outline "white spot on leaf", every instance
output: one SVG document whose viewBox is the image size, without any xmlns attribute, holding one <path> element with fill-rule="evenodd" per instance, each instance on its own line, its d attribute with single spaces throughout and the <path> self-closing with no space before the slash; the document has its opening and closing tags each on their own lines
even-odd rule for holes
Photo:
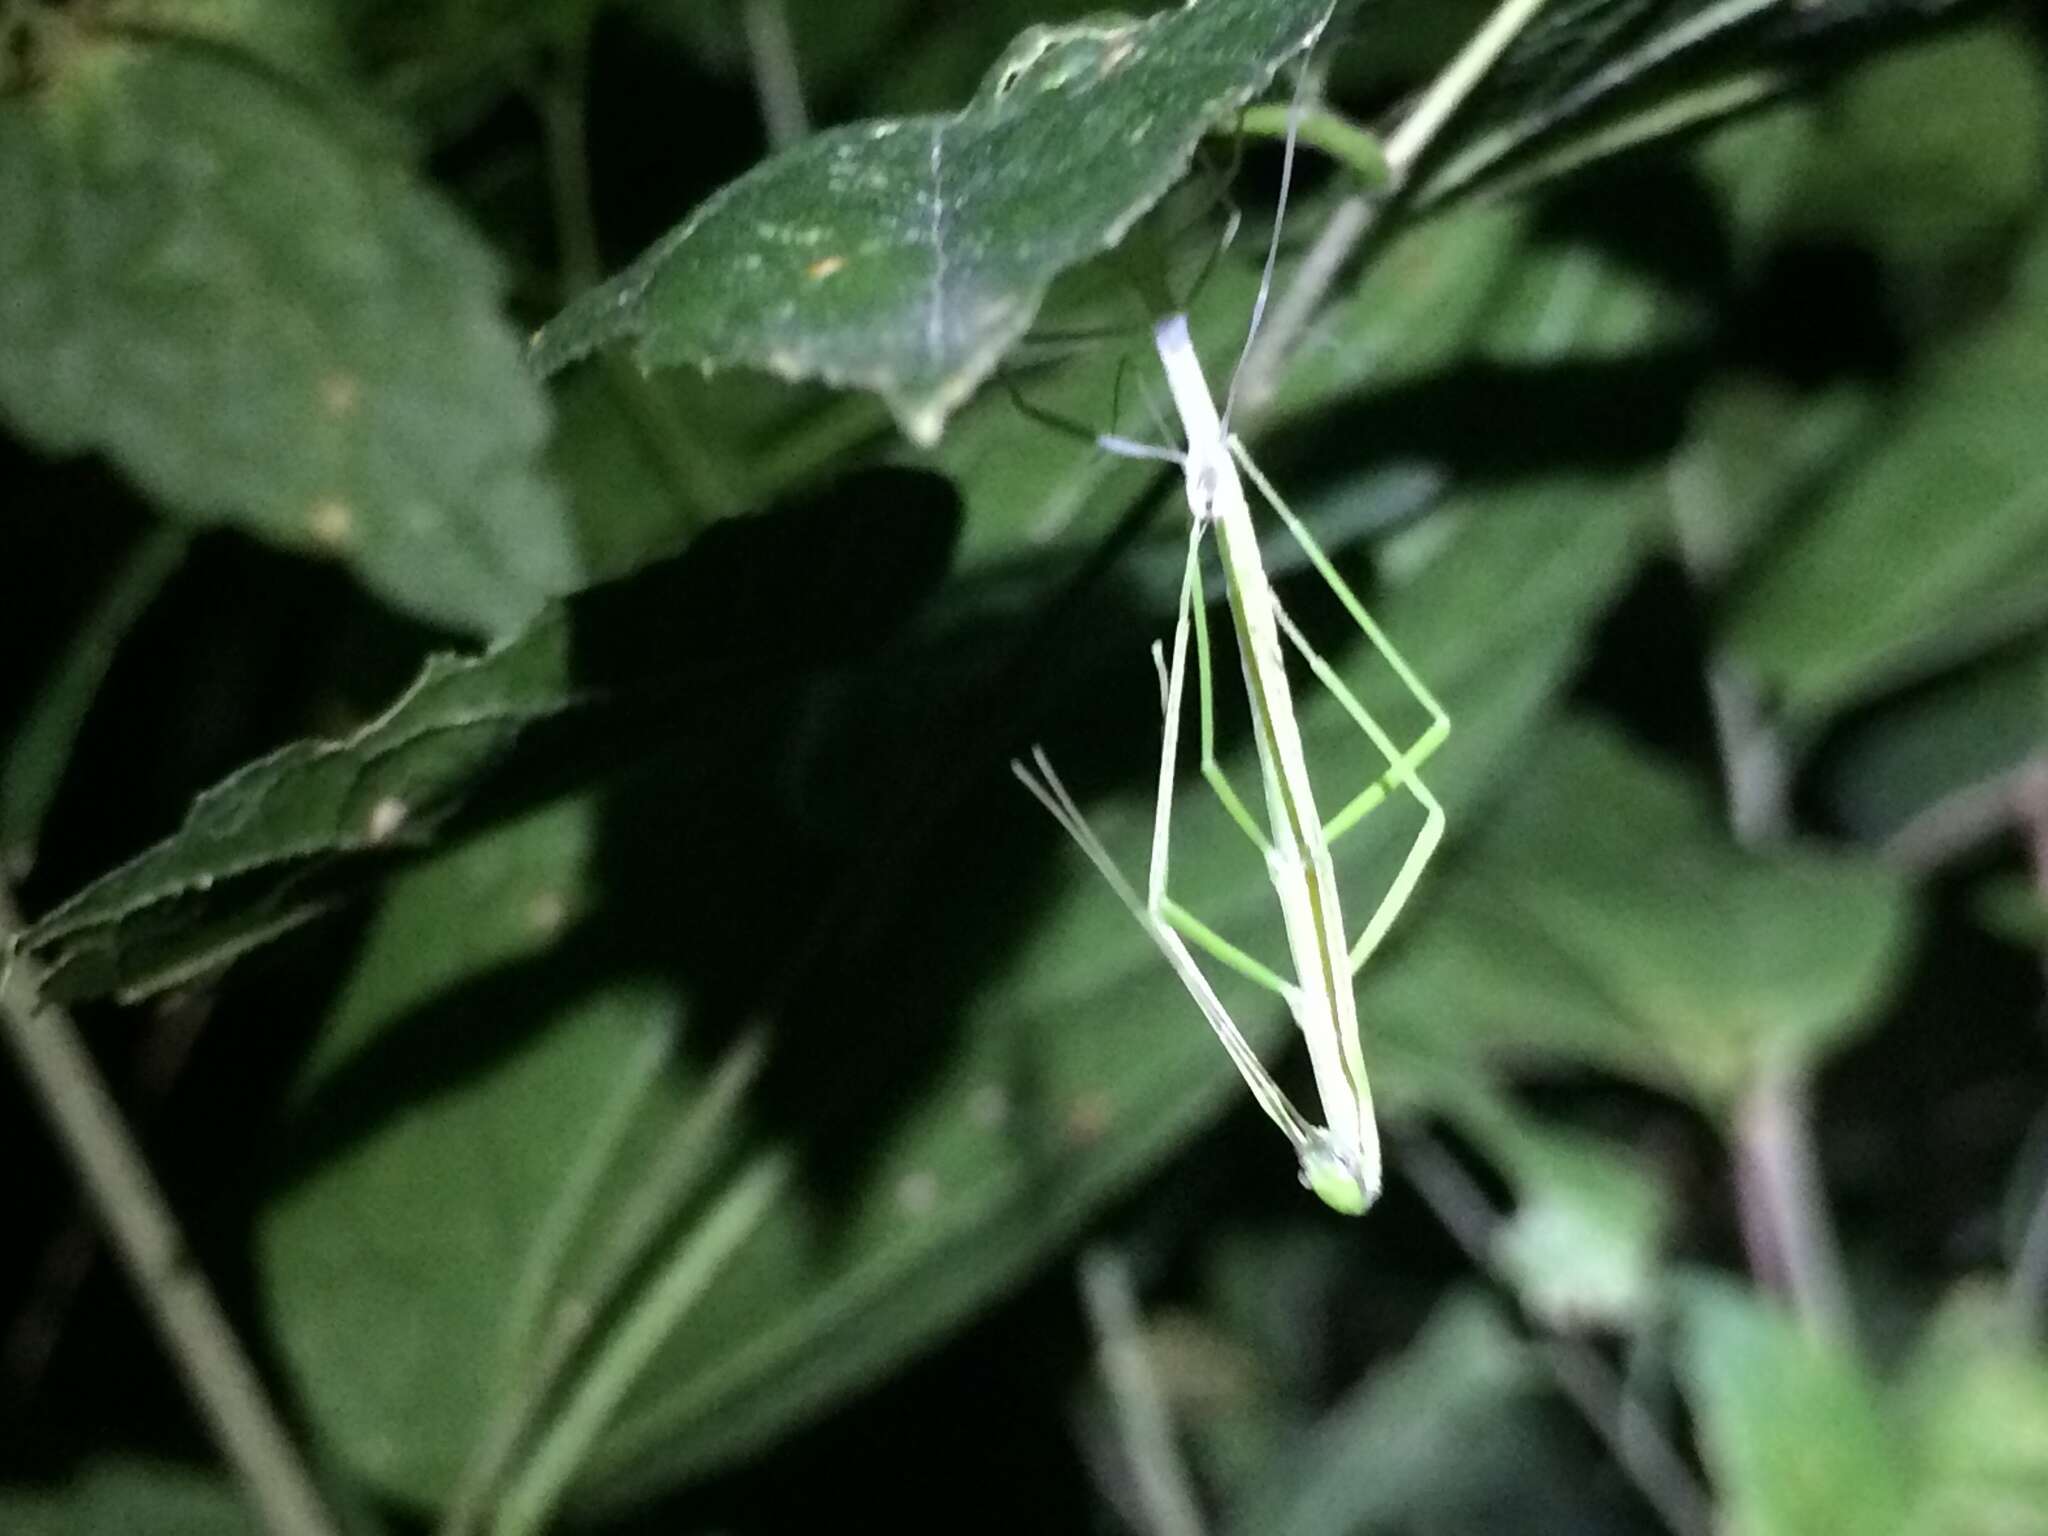
<svg viewBox="0 0 2048 1536">
<path fill-rule="evenodd" d="M 307 522 L 308 531 L 315 542 L 330 549 L 341 549 L 348 545 L 354 531 L 354 514 L 349 505 L 338 498 L 326 498 L 315 503 L 308 513 Z"/>
<path fill-rule="evenodd" d="M 354 376 L 346 372 L 335 372 L 324 377 L 319 384 L 320 399 L 323 410 L 332 417 L 345 417 L 353 412 L 360 399 L 360 384 Z"/>
<path fill-rule="evenodd" d="M 528 904 L 526 914 L 528 926 L 536 936 L 545 939 L 555 937 L 565 925 L 568 917 L 568 903 L 560 891 L 544 890 L 534 894 Z"/>
<path fill-rule="evenodd" d="M 1112 1107 L 1107 1097 L 1100 1093 L 1088 1093 L 1077 1098 L 1069 1105 L 1065 1118 L 1064 1131 L 1069 1142 L 1076 1145 L 1087 1145 L 1098 1141 L 1109 1130 L 1113 1117 Z"/>
<path fill-rule="evenodd" d="M 409 808 L 404 801 L 396 797 L 384 797 L 376 802 L 367 817 L 366 832 L 369 841 L 374 844 L 385 842 L 403 826 L 409 815 Z"/>
<path fill-rule="evenodd" d="M 1010 1110 L 1009 1098 L 1003 1088 L 996 1084 L 986 1084 L 973 1091 L 968 1102 L 969 1118 L 980 1128 L 993 1130 L 1001 1127 L 1008 1121 Z"/>
<path fill-rule="evenodd" d="M 937 1207 L 940 1191 L 937 1176 L 927 1170 L 919 1170 L 904 1175 L 897 1183 L 895 1195 L 899 1209 L 908 1217 L 923 1217 L 928 1215 Z"/>
</svg>

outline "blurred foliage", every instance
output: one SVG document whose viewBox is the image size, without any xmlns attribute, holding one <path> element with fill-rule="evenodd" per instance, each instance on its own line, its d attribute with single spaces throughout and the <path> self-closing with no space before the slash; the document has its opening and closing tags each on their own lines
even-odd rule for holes
<svg viewBox="0 0 2048 1536">
<path fill-rule="evenodd" d="M 1268 145 L 1231 164 L 1228 112 L 1282 83 L 1318 0 L 1201 0 L 1136 32 L 1037 33 L 1095 5 L 874 0 L 7 0 L 0 14 L 0 875 L 53 993 L 78 1009 L 231 1311 L 293 1414 L 351 1531 L 780 1530 L 867 1517 L 906 1529 L 1167 1531 L 1156 1490 L 1178 1482 L 1215 1529 L 1274 1536 L 1385 1532 L 2048 1533 L 2048 1054 L 2042 1050 L 2048 766 L 2048 45 L 2032 12 L 1926 0 L 1553 0 L 1309 310 L 1284 372 L 1239 414 L 1253 448 L 1456 720 L 1431 768 L 1451 840 L 1358 992 L 1393 1176 L 1363 1224 L 1323 1213 L 1158 957 L 1005 769 L 1044 741 L 1127 869 L 1143 864 L 1158 736 L 1148 644 L 1170 620 L 1184 543 L 1177 481 L 1045 425 L 1150 434 L 1132 272 L 1189 299 L 1212 378 L 1237 357 L 1264 240 L 1217 246 L 1225 195 L 1265 229 L 1279 162 Z M 16 1262 L 0 1273 L 0 1530 L 221 1534 L 254 1529 L 11 1078 L 4 1118 Z M 1341 3 L 1315 61 L 1331 105 L 1385 128 L 1486 15 L 1484 4 Z M 1259 955 L 1284 952 L 1257 861 L 1209 799 L 1178 802 L 1173 879 L 1184 902 Z M 1284 537 L 1267 554 L 1309 633 L 1398 734 L 1421 726 Z M 1284 300 L 1359 195 L 1351 177 L 1303 157 L 1276 280 Z M 1416 829 L 1389 807 L 1339 843 L 1339 876 L 1369 904 Z M 1303 692 L 1309 756 L 1331 797 L 1370 772 L 1335 701 Z M 1081 1244 L 1136 1286 L 1135 1336 L 1112 1338 L 1073 1280 Z M 1291 1083 L 1285 1017 L 1247 985 L 1223 994 Z M 550 364 L 630 333 L 653 373 L 601 351 L 543 380 L 520 359 L 537 330 Z M 776 156 L 764 140 L 791 78 L 818 133 Z M 1221 756 L 1248 782 L 1248 722 L 1224 706 Z"/>
</svg>

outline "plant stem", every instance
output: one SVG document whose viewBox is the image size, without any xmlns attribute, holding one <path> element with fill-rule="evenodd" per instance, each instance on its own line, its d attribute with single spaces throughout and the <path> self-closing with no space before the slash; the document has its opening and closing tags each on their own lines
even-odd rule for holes
<svg viewBox="0 0 2048 1536">
<path fill-rule="evenodd" d="M 1717 0 L 1691 13 L 1684 22 L 1655 34 L 1638 49 L 1615 59 L 1525 120 L 1505 126 L 1464 150 L 1432 180 L 1425 197 L 1433 204 L 1460 194 L 1532 142 L 1599 99 L 1623 89 L 1627 83 L 1668 64 L 1690 50 L 1710 44 L 1716 37 L 1782 4 L 1787 0 Z"/>
<path fill-rule="evenodd" d="M 182 562 L 192 538 L 188 529 L 166 524 L 143 535 L 124 558 L 66 649 L 62 662 L 37 693 L 14 735 L 4 766 L 0 766 L 0 879 L 19 880 L 32 866 L 45 817 L 54 802 L 91 705 L 123 642 Z"/>
<path fill-rule="evenodd" d="M 64 1225 L 44 1251 L 26 1301 L 0 1344 L 0 1434 L 30 1411 L 76 1302 L 102 1254 L 101 1232 L 92 1203 L 80 1195 Z M 132 1120 L 147 1132 L 153 1112 L 166 1100 L 206 1025 L 211 1012 L 208 998 L 190 997 L 166 1004 L 145 1029 L 128 1089 Z"/>
<path fill-rule="evenodd" d="M 2009 1312 L 2020 1338 L 2040 1338 L 2043 1305 L 2048 1301 L 2048 1177 L 2043 1177 L 2013 1260 L 2006 1291 Z M 2048 905 L 2048 760 L 2036 760 L 2021 771 L 2010 795 L 2012 810 L 2019 823 L 2028 854 L 2032 880 L 2039 898 Z"/>
<path fill-rule="evenodd" d="M 1485 183 L 1485 197 L 1492 202 L 1512 197 L 1595 163 L 1709 125 L 1769 101 L 1790 89 L 1791 75 L 1781 70 L 1755 69 L 1684 94 L 1567 143 Z M 1416 191 L 1414 210 L 1428 212 L 1470 192 L 1476 178 L 1492 161 L 1477 164 L 1462 156 L 1432 176 Z"/>
<path fill-rule="evenodd" d="M 1814 1146 L 1805 1077 L 1795 1069 L 1766 1064 L 1745 1093 L 1734 1115 L 1736 1182 L 1741 1228 L 1752 1274 L 1768 1288 L 1786 1297 L 1808 1330 L 1821 1337 L 1842 1338 L 1848 1333 L 1849 1306 Z"/>
<path fill-rule="evenodd" d="M 1850 1332 L 1846 1285 L 1814 1140 L 1805 1071 L 1793 1062 L 1763 1061 L 1733 1117 L 1737 1193 L 1746 1251 L 1758 1279 L 1788 1298 L 1809 1330 L 1820 1336 L 1843 1338 Z M 1782 840 L 1790 827 L 1790 755 L 1753 689 L 1726 659 L 1710 662 L 1708 683 L 1732 833 L 1740 845 L 1756 849 Z"/>
<path fill-rule="evenodd" d="M 1374 164 L 1379 183 L 1375 191 L 1347 196 L 1336 207 L 1246 355 L 1235 392 L 1251 412 L 1269 398 L 1286 361 L 1348 261 L 1379 220 L 1383 210 L 1405 191 L 1416 167 L 1446 125 L 1545 4 L 1547 0 L 1503 0 L 1478 31 L 1472 35 L 1379 148 Z M 1303 138 L 1321 148 L 1321 140 L 1309 135 L 1304 124 Z M 1338 155 L 1348 166 L 1359 163 L 1349 154 Z"/>
<path fill-rule="evenodd" d="M 1673 1536 L 1710 1536 L 1714 1524 L 1709 1499 L 1673 1445 L 1645 1415 L 1632 1413 L 1622 1379 L 1598 1352 L 1579 1338 L 1552 1332 L 1539 1341 L 1536 1350 L 1557 1386 L 1603 1443 Z M 1482 1188 L 1436 1140 L 1425 1135 L 1402 1137 L 1398 1147 L 1399 1166 L 1437 1218 L 1475 1265 L 1500 1281 L 1493 1254 L 1494 1237 L 1501 1220 Z"/>
<path fill-rule="evenodd" d="M 1916 872 L 1930 872 L 2008 831 L 2017 816 L 2024 816 L 2023 804 L 2033 777 L 2048 772 L 2048 754 L 2041 755 L 2006 771 L 1954 791 L 1918 812 L 1884 840 L 1884 856 L 1904 868 Z"/>
<path fill-rule="evenodd" d="M 1479 31 L 1475 33 L 1386 141 L 1386 158 L 1396 184 L 1406 184 L 1415 167 L 1447 123 L 1542 8 L 1547 0 L 1503 0 Z"/>
<path fill-rule="evenodd" d="M 1099 1366 L 1115 1412 L 1120 1445 L 1133 1483 L 1139 1526 L 1149 1536 L 1201 1536 L 1205 1525 L 1174 1437 L 1171 1415 L 1144 1337 L 1127 1261 L 1117 1249 L 1101 1244 L 1083 1253 L 1079 1266 L 1080 1289 L 1085 1311 L 1096 1342 Z"/>
<path fill-rule="evenodd" d="M 561 252 L 563 294 L 570 297 L 595 283 L 602 274 L 602 257 L 596 231 L 589 176 L 586 113 L 588 83 L 587 50 L 580 39 L 567 47 L 555 76 L 536 86 L 533 99 L 542 125 L 552 218 Z M 687 532 L 697 532 L 706 521 L 743 509 L 747 501 L 731 469 L 695 438 L 670 398 L 659 391 L 626 359 L 609 350 L 598 361 L 606 381 L 635 424 L 679 506 L 691 514 L 683 519 Z"/>
<path fill-rule="evenodd" d="M 536 89 L 534 99 L 543 127 L 545 158 L 554 228 L 560 248 L 562 286 L 571 295 L 595 283 L 602 276 L 602 264 L 596 233 L 589 174 L 585 105 L 588 88 L 588 49 L 580 38 L 565 47 L 556 72 Z"/>
<path fill-rule="evenodd" d="M 742 20 L 767 140 L 772 150 L 782 150 L 810 135 L 810 128 L 794 39 L 791 32 L 784 0 L 743 0 Z"/>
<path fill-rule="evenodd" d="M 1851 1330 L 1846 1285 L 1814 1141 L 1805 1072 L 1800 1063 L 1762 1059 L 1731 1119 L 1740 1225 L 1751 1270 L 1760 1282 L 1789 1300 L 1807 1329 L 1818 1336 L 1845 1340 Z M 1783 841 L 1790 829 L 1791 757 L 1783 738 L 1753 685 L 1732 660 L 1715 654 L 1709 658 L 1706 677 L 1731 831 L 1737 843 L 1752 850 Z M 1729 555 L 1715 537 L 1712 506 L 1674 500 L 1674 522 L 1680 556 L 1697 591 L 1710 592 L 1725 574 Z"/>
<path fill-rule="evenodd" d="M 256 1372 L 202 1273 L 69 1016 L 43 998 L 40 969 L 17 951 L 19 927 L 9 894 L 0 887 L 0 1026 L 199 1409 L 267 1530 L 275 1536 L 333 1536 L 338 1530 Z"/>
<path fill-rule="evenodd" d="M 2037 1341 L 2042 1335 L 2041 1315 L 2048 1298 L 2048 1177 L 2043 1177 L 2038 1196 L 2028 1218 L 2007 1280 L 2006 1295 L 2007 1306 L 2017 1336 Z"/>
<path fill-rule="evenodd" d="M 1292 127 L 1299 142 L 1309 145 L 1354 171 L 1368 193 L 1382 192 L 1392 184 L 1393 176 L 1384 147 L 1374 134 L 1327 108 L 1309 108 L 1295 115 L 1286 104 L 1270 103 L 1245 108 L 1234 124 L 1241 135 L 1265 138 L 1284 138 Z"/>
</svg>

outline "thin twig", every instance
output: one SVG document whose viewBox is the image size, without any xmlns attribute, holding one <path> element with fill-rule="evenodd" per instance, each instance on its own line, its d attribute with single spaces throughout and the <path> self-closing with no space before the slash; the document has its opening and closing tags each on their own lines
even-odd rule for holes
<svg viewBox="0 0 2048 1536">
<path fill-rule="evenodd" d="M 1138 1517 L 1146 1536 L 1202 1536 L 1204 1522 L 1175 1439 L 1171 1416 L 1143 1334 L 1128 1264 L 1117 1249 L 1101 1244 L 1083 1253 L 1079 1266 L 1080 1292 L 1097 1347 L 1098 1363 L 1115 1412 L 1123 1458 L 1132 1477 Z"/>
<path fill-rule="evenodd" d="M 1848 1335 L 1850 1308 L 1812 1134 L 1808 1090 L 1802 1071 L 1767 1063 L 1744 1093 L 1734 1116 L 1736 1186 L 1741 1228 L 1750 1268 L 1761 1284 L 1787 1298 L 1806 1327 L 1817 1336 L 1840 1339 Z"/>
<path fill-rule="evenodd" d="M 81 1195 L 60 1231 L 46 1246 L 28 1291 L 28 1299 L 0 1342 L 0 1429 L 25 1415 L 31 1408 L 74 1307 L 102 1251 L 99 1228 L 92 1203 Z M 140 1127 L 147 1131 L 154 1113 L 167 1098 L 211 1015 L 207 999 L 194 997 L 173 1002 L 160 1010 L 145 1032 L 127 1093 Z"/>
<path fill-rule="evenodd" d="M 19 926 L 10 895 L 0 887 L 0 1025 L 185 1382 L 261 1520 L 273 1536 L 333 1536 L 338 1530 L 249 1358 L 190 1252 L 177 1223 L 69 1016 L 43 998 L 40 970 L 17 949 Z"/>
<path fill-rule="evenodd" d="M 153 604 L 184 558 L 193 536 L 189 530 L 168 524 L 145 533 L 124 556 L 68 644 L 62 660 L 37 692 L 14 732 L 7 760 L 0 768 L 0 878 L 18 882 L 31 870 L 45 819 L 53 805 L 93 702 L 125 639 Z"/>
<path fill-rule="evenodd" d="M 1791 762 L 1785 744 L 1754 686 L 1729 661 L 1717 659 L 1710 663 L 1707 685 L 1717 741 L 1730 829 L 1739 845 L 1754 849 L 1783 841 L 1790 829 Z"/>
<path fill-rule="evenodd" d="M 552 220 L 560 249 L 562 294 L 566 300 L 592 285 L 602 276 L 603 265 L 590 186 L 587 135 L 588 66 L 586 45 L 580 38 L 565 47 L 553 75 L 529 88 L 542 127 Z M 696 439 L 672 401 L 619 353 L 608 349 L 599 360 L 606 382 L 626 410 L 681 510 L 685 532 L 696 532 L 707 521 L 745 508 L 747 499 L 728 466 Z"/>
<path fill-rule="evenodd" d="M 771 149 L 781 150 L 806 138 L 811 131 L 803 92 L 800 67 L 784 0 L 744 0 L 742 18 L 752 71 L 767 139 Z"/>
<path fill-rule="evenodd" d="M 1357 193 L 1342 198 L 1325 221 L 1317 237 L 1270 308 L 1264 325 L 1238 372 L 1240 397 L 1246 414 L 1255 416 L 1270 400 L 1286 364 L 1346 266 L 1373 225 L 1384 199 Z"/>
<path fill-rule="evenodd" d="M 1815 1335 L 1845 1340 L 1851 1332 L 1851 1313 L 1843 1268 L 1815 1145 L 1804 1069 L 1794 1061 L 1762 1060 L 1734 1113 L 1732 1125 L 1739 1218 L 1750 1268 L 1760 1282 L 1789 1299 L 1805 1327 Z M 1761 848 L 1783 841 L 1791 829 L 1791 753 L 1756 687 L 1730 657 L 1710 656 L 1706 678 L 1731 832 L 1742 847 Z M 1673 520 L 1681 559 L 1696 590 L 1710 593 L 1724 577 L 1731 555 L 1719 539 L 1714 507 L 1674 493 Z"/>
<path fill-rule="evenodd" d="M 1384 146 L 1385 188 L 1372 194 L 1357 193 L 1340 200 L 1291 280 L 1275 302 L 1270 320 L 1239 366 L 1237 391 L 1252 414 L 1271 396 L 1286 363 L 1338 277 L 1391 204 L 1406 191 L 1414 171 L 1444 129 L 1547 0 L 1504 0 L 1474 33 L 1387 138 Z"/>
<path fill-rule="evenodd" d="M 2048 905 L 2048 757 L 2037 757 L 2022 768 L 2014 777 L 2011 792 L 2011 813 L 2020 830 L 2027 853 L 2034 891 L 2044 905 Z"/>
<path fill-rule="evenodd" d="M 2026 1222 L 2006 1284 L 2006 1304 L 2017 1334 L 2021 1337 L 2038 1340 L 2042 1332 L 2041 1322 L 2044 1305 L 2048 1305 L 2048 1177 L 2042 1177 L 2037 1198 Z"/>
<path fill-rule="evenodd" d="M 1536 1352 L 1561 1391 L 1605 1445 L 1642 1496 L 1674 1536 L 1709 1536 L 1713 1528 L 1712 1503 L 1674 1446 L 1650 1418 L 1631 1411 L 1624 1382 L 1602 1356 L 1583 1340 L 1551 1331 L 1539 1341 Z M 1399 1167 L 1444 1227 L 1476 1266 L 1500 1280 L 1494 1253 L 1494 1237 L 1502 1219 L 1482 1189 L 1438 1141 L 1420 1134 L 1401 1138 L 1397 1151 Z"/>
<path fill-rule="evenodd" d="M 533 90 L 533 99 L 541 121 L 553 226 L 560 246 L 561 280 L 566 297 L 594 284 L 602 274 L 602 261 L 596 234 L 589 172 L 586 104 L 588 89 L 588 55 L 586 42 L 578 38 L 563 46 L 553 75 Z"/>
<path fill-rule="evenodd" d="M 1915 814 L 1885 840 L 1881 848 L 1887 858 L 1910 871 L 1932 871 L 2007 831 L 2015 821 L 2032 776 L 2048 773 L 2048 754 L 1951 792 Z"/>
<path fill-rule="evenodd" d="M 1382 143 L 1369 131 L 1326 107 L 1262 104 L 1244 109 L 1235 120 L 1236 133 L 1241 137 L 1285 138 L 1289 135 L 1345 166 L 1363 183 L 1362 191 L 1382 192 L 1392 179 Z"/>
<path fill-rule="evenodd" d="M 1729 30 L 1788 0 L 1718 0 L 1631 52 L 1615 58 L 1525 120 L 1502 129 L 1468 148 L 1431 180 L 1423 195 L 1432 205 L 1459 195 L 1512 155 L 1595 102 Z"/>
<path fill-rule="evenodd" d="M 2008 1310 L 2022 1336 L 2034 1338 L 2040 1335 L 2044 1304 L 2048 1304 L 2048 1177 L 2044 1177 L 2022 1234 L 2007 1283 Z M 2011 796 L 2012 810 L 2022 830 L 2034 888 L 2041 901 L 2048 905 L 2048 759 L 2031 763 L 2016 781 Z"/>
<path fill-rule="evenodd" d="M 1395 183 L 1405 183 L 1442 130 L 1542 8 L 1547 0 L 1503 0 L 1484 25 L 1476 32 L 1386 141 L 1386 158 Z"/>
</svg>

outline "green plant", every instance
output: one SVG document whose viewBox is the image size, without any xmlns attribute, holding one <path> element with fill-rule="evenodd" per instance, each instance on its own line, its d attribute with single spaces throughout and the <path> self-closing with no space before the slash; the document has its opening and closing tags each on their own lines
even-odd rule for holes
<svg viewBox="0 0 2048 1536">
<path fill-rule="evenodd" d="M 1173 621 L 1186 541 L 1173 478 L 1048 430 L 1045 413 L 1114 431 L 1137 281 L 1185 293 L 1215 242 L 1235 128 L 1271 135 L 1273 85 L 1329 10 L 1325 0 L 1203 0 L 1150 22 L 1143 70 L 1081 5 L 481 0 L 20 0 L 0 6 L 1 851 L 8 1035 L 68 1140 L 10 1113 L 25 1254 L 68 1251 L 58 1144 L 81 1166 L 229 1462 L 277 1529 L 758 1528 L 841 1520 L 1309 1532 L 1532 1529 L 2039 1530 L 2048 1498 L 2038 947 L 2048 828 L 2048 109 L 2038 22 L 1985 7 L 1881 0 L 1554 0 L 1395 188 L 1370 150 L 1487 9 L 1396 0 L 1342 6 L 1315 58 L 1327 148 L 1299 195 L 1237 422 L 1457 724 L 1430 768 L 1451 841 L 1357 995 L 1389 1152 L 1388 1198 L 1359 1226 L 1317 1210 L 1157 959 L 1007 775 L 1015 751 L 1046 741 L 1128 869 L 1142 867 L 1158 693 L 1145 650 Z M 9 1458 L 0 1525 L 33 1531 L 250 1529 L 230 1480 L 152 1459 L 198 1445 L 126 1303 L 43 1260 L 6 1283 L 10 1400 L 49 1404 Z M 1175 828 L 1176 892 L 1207 920 L 1280 950 L 1269 894 L 1228 818 L 1192 807 Z M 1213 376 L 1243 333 L 1262 254 L 1244 239 L 1220 251 L 1192 303 Z M 1266 564 L 1370 708 L 1395 697 L 1289 546 Z M 1383 888 L 1412 831 L 1374 816 L 1343 841 L 1340 876 Z M 1353 761 L 1351 722 L 1330 702 L 1302 710 L 1311 762 Z M 1285 1059 L 1282 1013 L 1247 986 L 1231 1005 L 1269 1061 Z M 1271 178 L 1256 146 L 1232 191 L 1257 227 Z M 73 1027 L 122 1070 L 117 1111 Z M 203 1024 L 187 1073 L 161 1064 Z"/>
</svg>

